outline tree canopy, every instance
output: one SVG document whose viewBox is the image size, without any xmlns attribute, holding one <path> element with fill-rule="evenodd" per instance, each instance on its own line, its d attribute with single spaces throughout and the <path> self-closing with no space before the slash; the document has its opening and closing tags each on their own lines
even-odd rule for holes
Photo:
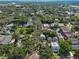
<svg viewBox="0 0 79 59">
<path fill-rule="evenodd" d="M 60 53 L 66 56 L 70 54 L 69 53 L 71 50 L 71 46 L 69 42 L 67 41 L 61 41 L 59 42 L 60 48 Z"/>
</svg>

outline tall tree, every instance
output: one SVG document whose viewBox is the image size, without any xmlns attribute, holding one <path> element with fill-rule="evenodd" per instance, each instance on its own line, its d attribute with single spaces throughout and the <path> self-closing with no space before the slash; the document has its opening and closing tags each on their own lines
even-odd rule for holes
<svg viewBox="0 0 79 59">
<path fill-rule="evenodd" d="M 60 48 L 60 53 L 66 56 L 70 54 L 69 53 L 71 50 L 71 46 L 69 42 L 67 41 L 61 41 L 59 42 Z"/>
</svg>

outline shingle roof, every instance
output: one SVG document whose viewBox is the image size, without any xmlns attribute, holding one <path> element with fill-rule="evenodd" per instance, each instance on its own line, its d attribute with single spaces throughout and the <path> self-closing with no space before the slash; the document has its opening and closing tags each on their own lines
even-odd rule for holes
<svg viewBox="0 0 79 59">
<path fill-rule="evenodd" d="M 12 36 L 8 35 L 4 35 L 6 36 L 3 35 L 1 36 L 0 37 L 0 44 L 9 44 L 9 43 L 11 40 Z"/>
<path fill-rule="evenodd" d="M 30 57 L 24 59 L 39 59 L 39 55 L 38 54 L 34 52 Z"/>
</svg>

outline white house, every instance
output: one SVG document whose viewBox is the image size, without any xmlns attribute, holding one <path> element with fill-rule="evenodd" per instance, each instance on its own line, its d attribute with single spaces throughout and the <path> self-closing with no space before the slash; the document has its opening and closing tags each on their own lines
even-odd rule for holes
<svg viewBox="0 0 79 59">
<path fill-rule="evenodd" d="M 8 31 L 6 27 L 4 27 L 2 28 L 3 34 L 11 34 L 10 31 L 9 29 Z"/>
<path fill-rule="evenodd" d="M 57 34 L 58 39 L 64 39 L 61 33 L 56 32 Z"/>
<path fill-rule="evenodd" d="M 48 24 L 43 24 L 44 28 L 49 28 L 51 26 Z"/>
<path fill-rule="evenodd" d="M 63 23 L 59 23 L 59 27 L 64 27 L 64 24 Z"/>
<path fill-rule="evenodd" d="M 40 37 L 42 39 L 46 39 L 45 35 L 43 34 L 41 34 Z"/>
<path fill-rule="evenodd" d="M 54 27 L 55 25 L 55 23 L 50 24 L 51 27 Z"/>
<path fill-rule="evenodd" d="M 7 27 L 11 27 L 15 25 L 12 23 L 7 25 L 5 26 Z"/>
<path fill-rule="evenodd" d="M 4 27 L 7 27 L 5 28 L 11 30 L 14 25 L 13 23 L 9 24 L 8 24 Z"/>
<path fill-rule="evenodd" d="M 10 35 L 0 35 L 0 45 L 9 44 L 11 42 L 12 36 Z"/>
<path fill-rule="evenodd" d="M 59 53 L 59 48 L 60 50 L 59 44 L 56 42 L 51 42 L 51 47 L 53 52 L 58 53 Z"/>
</svg>

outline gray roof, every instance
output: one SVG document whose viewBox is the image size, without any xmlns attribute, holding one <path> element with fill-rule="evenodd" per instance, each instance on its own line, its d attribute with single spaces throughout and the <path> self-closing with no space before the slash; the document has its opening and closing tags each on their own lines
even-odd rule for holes
<svg viewBox="0 0 79 59">
<path fill-rule="evenodd" d="M 78 42 L 79 44 L 79 40 L 76 38 L 70 38 L 69 40 L 73 43 L 74 42 Z"/>
<path fill-rule="evenodd" d="M 0 44 L 9 44 L 9 43 L 11 40 L 12 36 L 8 35 L 2 35 L 0 38 Z"/>
<path fill-rule="evenodd" d="M 72 49 L 79 49 L 79 45 L 72 45 Z"/>
</svg>

